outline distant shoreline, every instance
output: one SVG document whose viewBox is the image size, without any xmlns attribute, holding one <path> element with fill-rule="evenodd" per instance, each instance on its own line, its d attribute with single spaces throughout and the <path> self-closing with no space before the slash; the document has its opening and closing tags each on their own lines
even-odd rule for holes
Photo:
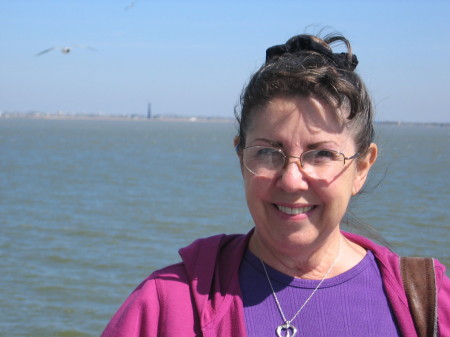
<svg viewBox="0 0 450 337">
<path fill-rule="evenodd" d="M 12 113 L 4 112 L 0 114 L 0 119 L 37 119 L 60 120 L 97 120 L 108 121 L 106 120 L 115 121 L 135 121 L 150 122 L 154 121 L 175 122 L 234 122 L 235 118 L 219 117 L 214 117 L 194 116 L 190 117 L 186 116 L 164 115 L 156 115 L 150 118 L 140 115 L 99 115 L 77 114 L 49 114 L 32 112 L 34 113 Z M 450 123 L 428 122 L 415 122 L 393 121 L 375 121 L 376 125 L 410 126 L 423 126 L 446 127 L 450 127 Z"/>
<path fill-rule="evenodd" d="M 200 117 L 172 116 L 157 116 L 149 118 L 143 116 L 125 115 L 71 115 L 42 114 L 18 114 L 4 113 L 0 115 L 0 119 L 37 119 L 60 120 L 81 120 L 124 121 L 133 121 L 150 122 L 155 121 L 178 122 L 234 122 L 235 118 L 217 117 Z"/>
</svg>

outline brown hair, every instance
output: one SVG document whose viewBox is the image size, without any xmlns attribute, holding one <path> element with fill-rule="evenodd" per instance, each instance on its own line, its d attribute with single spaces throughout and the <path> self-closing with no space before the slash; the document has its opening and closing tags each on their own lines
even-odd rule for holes
<svg viewBox="0 0 450 337">
<path fill-rule="evenodd" d="M 240 112 L 236 107 L 235 114 L 239 128 L 237 150 L 242 150 L 245 146 L 247 132 L 251 126 L 252 118 L 257 108 L 263 107 L 273 98 L 283 96 L 306 96 L 313 95 L 336 107 L 336 117 L 343 121 L 352 133 L 359 153 L 364 154 L 374 138 L 373 115 L 373 105 L 366 88 L 360 77 L 354 71 L 358 63 L 356 56 L 352 54 L 350 43 L 344 36 L 334 34 L 326 36 L 322 39 L 316 36 L 303 34 L 292 37 L 284 44 L 271 47 L 266 52 L 266 61 L 257 72 L 252 75 L 249 82 L 242 92 L 240 99 Z M 331 47 L 334 42 L 344 43 L 347 48 L 347 53 L 333 53 Z"/>
</svg>

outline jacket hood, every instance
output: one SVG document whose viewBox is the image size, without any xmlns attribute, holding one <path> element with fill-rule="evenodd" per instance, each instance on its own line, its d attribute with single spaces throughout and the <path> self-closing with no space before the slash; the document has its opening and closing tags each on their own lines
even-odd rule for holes
<svg viewBox="0 0 450 337">
<path fill-rule="evenodd" d="M 200 318 L 202 329 L 204 329 L 218 321 L 225 315 L 232 301 L 237 297 L 242 298 L 239 285 L 239 268 L 240 264 L 235 261 L 241 261 L 248 245 L 248 241 L 254 230 L 245 235 L 240 234 L 228 235 L 223 234 L 204 239 L 198 239 L 188 246 L 179 250 L 191 287 L 193 294 L 195 305 Z"/>
</svg>

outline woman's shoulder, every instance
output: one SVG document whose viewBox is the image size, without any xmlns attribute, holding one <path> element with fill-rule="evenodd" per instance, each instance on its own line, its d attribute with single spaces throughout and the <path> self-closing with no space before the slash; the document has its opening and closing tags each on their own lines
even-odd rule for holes
<svg viewBox="0 0 450 337">
<path fill-rule="evenodd" d="M 216 266 L 219 260 L 228 259 L 231 255 L 235 255 L 239 254 L 239 250 L 244 250 L 245 248 L 248 235 L 242 234 L 220 234 L 212 236 L 197 239 L 193 242 L 185 247 L 180 249 L 179 253 L 181 257 L 181 261 L 177 263 L 162 267 L 154 271 L 139 285 L 137 289 L 153 287 L 154 284 L 159 285 L 169 283 L 188 283 L 199 274 L 204 274 L 207 270 L 211 273 Z"/>
<path fill-rule="evenodd" d="M 161 287 L 171 287 L 183 284 L 187 284 L 187 279 L 185 269 L 182 262 L 180 262 L 175 264 L 169 265 L 154 271 L 141 282 L 133 291 L 130 295 L 130 298 L 142 300 L 154 298 L 153 295 L 160 293 Z"/>
</svg>

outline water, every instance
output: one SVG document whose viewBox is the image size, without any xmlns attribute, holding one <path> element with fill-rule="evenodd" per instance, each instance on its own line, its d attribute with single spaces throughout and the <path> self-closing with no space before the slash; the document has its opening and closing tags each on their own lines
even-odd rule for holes
<svg viewBox="0 0 450 337">
<path fill-rule="evenodd" d="M 112 315 L 130 292 L 153 270 L 178 260 L 177 249 L 199 237 L 220 233 L 246 232 L 253 226 L 245 202 L 239 166 L 231 143 L 236 130 L 233 123 L 192 123 L 188 122 L 0 119 L 0 309 L 0 336 L 56 336 L 67 337 L 98 336 Z M 450 240 L 449 181 L 450 155 L 449 150 L 450 128 L 415 126 L 378 126 L 380 159 L 373 171 L 367 191 L 352 203 L 352 212 L 365 222 L 372 224 L 389 242 L 394 250 L 405 255 L 425 255 L 434 256 L 450 267 L 450 255 L 447 247 Z"/>
</svg>

